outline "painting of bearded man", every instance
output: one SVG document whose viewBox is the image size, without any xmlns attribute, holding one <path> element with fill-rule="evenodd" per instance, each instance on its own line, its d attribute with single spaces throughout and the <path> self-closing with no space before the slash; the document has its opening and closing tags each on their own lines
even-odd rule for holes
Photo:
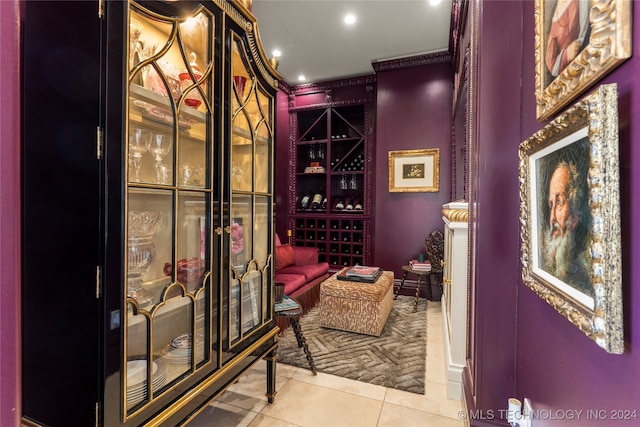
<svg viewBox="0 0 640 427">
<path fill-rule="evenodd" d="M 592 300 L 594 296 L 589 249 L 592 218 L 588 203 L 589 198 L 587 180 L 589 161 L 589 139 L 585 137 L 537 160 L 538 186 L 538 243 L 538 267 L 545 272 Z M 575 293 L 570 288 L 568 294 L 575 297 Z"/>
</svg>

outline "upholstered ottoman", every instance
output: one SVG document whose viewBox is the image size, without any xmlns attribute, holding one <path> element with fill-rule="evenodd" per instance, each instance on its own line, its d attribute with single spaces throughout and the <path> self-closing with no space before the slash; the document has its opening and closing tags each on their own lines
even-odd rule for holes
<svg viewBox="0 0 640 427">
<path fill-rule="evenodd" d="M 394 274 L 390 271 L 384 271 L 374 283 L 365 283 L 340 280 L 336 277 L 340 272 L 331 276 L 321 284 L 320 293 L 320 324 L 324 327 L 369 335 L 380 336 L 385 325 L 393 305 L 393 284 Z"/>
</svg>

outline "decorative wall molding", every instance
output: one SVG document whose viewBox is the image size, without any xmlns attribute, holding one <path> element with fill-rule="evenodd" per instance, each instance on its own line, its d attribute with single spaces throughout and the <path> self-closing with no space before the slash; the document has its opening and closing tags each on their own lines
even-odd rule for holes
<svg viewBox="0 0 640 427">
<path fill-rule="evenodd" d="M 298 110 L 321 108 L 350 105 L 367 104 L 373 102 L 376 92 L 375 87 L 376 79 L 375 75 L 361 77 L 314 84 L 309 84 L 290 87 L 290 92 L 288 92 L 289 108 L 290 112 Z M 364 94 L 357 98 L 351 98 L 347 100 L 335 101 L 333 91 L 337 88 L 344 88 L 352 86 L 361 86 L 365 84 L 365 89 Z M 307 104 L 300 107 L 296 106 L 296 96 L 307 95 L 324 92 L 324 99 L 314 104 Z"/>
<path fill-rule="evenodd" d="M 438 52 L 425 54 L 400 58 L 384 61 L 373 62 L 372 65 L 376 72 L 385 71 L 389 71 L 418 66 L 427 65 L 444 62 L 451 62 L 451 53 L 447 51 Z"/>
<path fill-rule="evenodd" d="M 375 73 L 370 75 L 360 76 L 356 77 L 324 82 L 316 83 L 303 84 L 292 87 L 292 93 L 295 95 L 306 94 L 334 89 L 367 84 L 375 84 L 377 80 Z"/>
</svg>

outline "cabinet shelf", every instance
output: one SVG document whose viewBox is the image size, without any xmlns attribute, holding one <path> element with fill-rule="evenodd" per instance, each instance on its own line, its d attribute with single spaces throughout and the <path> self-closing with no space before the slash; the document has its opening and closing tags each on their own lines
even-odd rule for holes
<svg viewBox="0 0 640 427">
<path fill-rule="evenodd" d="M 166 96 L 158 94 L 137 84 L 132 83 L 130 86 L 130 93 L 134 105 L 140 108 L 143 108 L 149 105 L 159 107 L 165 110 L 168 114 L 172 114 L 172 108 L 170 99 Z M 191 120 L 202 123 L 206 122 L 206 113 L 183 104 L 180 108 L 180 114 Z"/>
</svg>

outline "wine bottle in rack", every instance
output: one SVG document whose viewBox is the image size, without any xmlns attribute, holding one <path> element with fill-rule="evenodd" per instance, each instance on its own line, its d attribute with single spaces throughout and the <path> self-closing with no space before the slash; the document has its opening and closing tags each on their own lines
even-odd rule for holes
<svg viewBox="0 0 640 427">
<path fill-rule="evenodd" d="M 308 209 L 309 205 L 310 207 L 310 202 L 312 199 L 313 195 L 310 191 L 308 194 L 303 197 L 300 204 L 300 208 L 303 209 Z"/>
<path fill-rule="evenodd" d="M 316 209 L 320 208 L 320 207 L 322 203 L 323 197 L 321 193 L 315 193 L 313 196 L 311 204 L 311 209 L 317 210 Z"/>
<path fill-rule="evenodd" d="M 347 202 L 346 203 L 345 210 L 352 210 L 354 209 L 353 198 L 349 198 Z"/>
<path fill-rule="evenodd" d="M 353 204 L 353 209 L 357 211 L 359 211 L 363 210 L 362 202 L 361 198 L 355 198 Z"/>
<path fill-rule="evenodd" d="M 345 207 L 345 203 L 344 198 L 339 198 L 335 206 L 334 207 L 335 210 L 343 210 Z"/>
<path fill-rule="evenodd" d="M 324 197 L 321 204 L 319 209 L 322 210 L 326 210 L 327 204 L 327 197 Z"/>
</svg>

